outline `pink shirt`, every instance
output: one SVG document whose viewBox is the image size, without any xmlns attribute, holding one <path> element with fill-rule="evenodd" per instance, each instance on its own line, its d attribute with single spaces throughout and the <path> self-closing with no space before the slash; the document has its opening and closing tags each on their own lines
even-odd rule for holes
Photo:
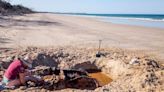
<svg viewBox="0 0 164 92">
<path fill-rule="evenodd" d="M 23 73 L 25 70 L 25 69 L 21 61 L 19 60 L 14 60 L 9 66 L 4 75 L 4 76 L 10 80 L 11 80 L 15 79 L 19 77 L 19 73 Z"/>
</svg>

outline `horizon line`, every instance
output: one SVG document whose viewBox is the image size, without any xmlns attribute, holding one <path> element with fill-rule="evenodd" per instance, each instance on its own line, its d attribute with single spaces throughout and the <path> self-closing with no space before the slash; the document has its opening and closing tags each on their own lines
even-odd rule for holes
<svg viewBox="0 0 164 92">
<path fill-rule="evenodd" d="M 164 15 L 164 14 L 159 14 L 155 13 L 157 14 L 144 13 L 92 13 L 78 12 L 55 12 L 41 11 L 37 11 L 35 12 L 42 13 L 51 13 L 64 14 L 92 14 L 90 15 L 98 14 L 102 15 L 103 14 L 111 14 L 116 15 L 114 14 L 120 15 L 118 14 L 129 15 L 127 14 L 136 15 Z"/>
</svg>

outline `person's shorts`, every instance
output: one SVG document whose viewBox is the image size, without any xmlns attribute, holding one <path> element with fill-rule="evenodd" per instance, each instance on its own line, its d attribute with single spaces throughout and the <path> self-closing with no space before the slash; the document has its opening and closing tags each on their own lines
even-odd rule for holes
<svg viewBox="0 0 164 92">
<path fill-rule="evenodd" d="M 10 80 L 4 76 L 3 75 L 2 83 L 6 85 L 10 82 Z"/>
</svg>

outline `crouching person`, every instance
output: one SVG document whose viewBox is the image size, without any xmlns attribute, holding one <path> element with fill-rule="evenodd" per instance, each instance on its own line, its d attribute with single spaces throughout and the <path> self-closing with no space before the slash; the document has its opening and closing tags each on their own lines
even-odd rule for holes
<svg viewBox="0 0 164 92">
<path fill-rule="evenodd" d="M 28 80 L 36 82 L 40 80 L 38 80 L 34 77 L 32 77 L 32 76 L 28 70 L 28 68 L 32 68 L 32 59 L 28 56 L 24 57 L 23 59 L 19 59 L 15 60 L 10 64 L 8 68 L 5 72 L 4 76 L 3 77 L 2 83 L 6 86 L 10 87 L 8 88 L 12 87 L 11 88 L 22 85 L 25 85 L 26 81 L 30 81 Z"/>
</svg>

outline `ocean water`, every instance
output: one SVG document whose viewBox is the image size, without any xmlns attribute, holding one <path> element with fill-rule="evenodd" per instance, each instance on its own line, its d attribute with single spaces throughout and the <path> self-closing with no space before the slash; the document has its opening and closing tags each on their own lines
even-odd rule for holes
<svg viewBox="0 0 164 92">
<path fill-rule="evenodd" d="M 164 29 L 164 15 L 156 14 L 90 14 L 80 13 L 77 13 L 73 14 L 70 15 L 77 15 L 89 17 L 96 17 L 102 20 L 102 21 L 115 23 L 116 24 L 125 24 L 138 26 L 142 26 L 156 28 L 160 28 Z"/>
<path fill-rule="evenodd" d="M 130 18 L 136 18 L 140 19 L 153 20 L 163 20 L 164 22 L 164 15 L 160 14 L 93 14 L 79 13 L 73 13 L 76 15 L 83 15 L 92 16 L 96 16 L 109 17 L 117 17 Z"/>
<path fill-rule="evenodd" d="M 145 19 L 147 20 L 142 19 L 138 19 L 134 18 L 135 19 L 131 18 L 118 18 L 114 17 L 116 18 L 101 18 L 102 21 L 115 23 L 116 24 L 125 24 L 129 25 L 140 26 L 154 28 L 159 28 L 164 29 L 164 21 L 160 20 L 162 21 L 158 20 L 159 21 L 155 20 L 151 20 Z"/>
</svg>

